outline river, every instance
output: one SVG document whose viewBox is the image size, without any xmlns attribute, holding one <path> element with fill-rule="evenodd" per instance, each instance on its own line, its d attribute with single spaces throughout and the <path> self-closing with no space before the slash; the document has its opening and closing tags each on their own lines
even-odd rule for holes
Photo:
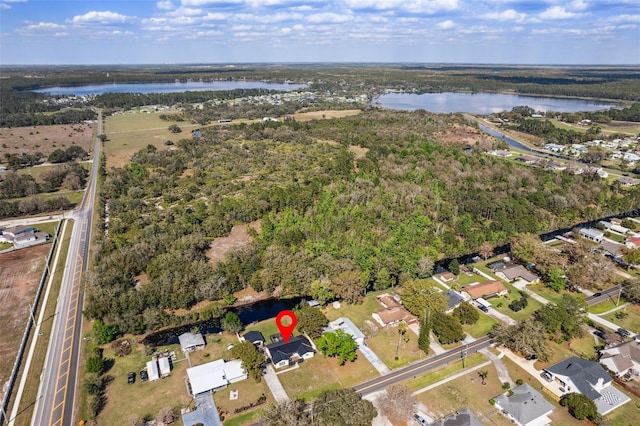
<svg viewBox="0 0 640 426">
<path fill-rule="evenodd" d="M 249 81 L 226 80 L 222 81 L 189 81 L 170 83 L 120 83 L 88 85 L 69 87 L 53 87 L 36 90 L 36 92 L 47 93 L 54 95 L 59 95 L 72 94 L 77 96 L 96 95 L 107 93 L 140 93 L 144 94 L 155 93 L 174 93 L 190 91 L 218 91 L 238 89 L 262 89 L 288 91 L 301 89 L 308 86 L 301 84 L 279 83 L 271 83 L 260 81 Z"/>
<path fill-rule="evenodd" d="M 593 111 L 607 109 L 617 106 L 616 104 L 604 101 L 572 98 L 557 98 L 498 93 L 469 93 L 444 92 L 440 93 L 426 93 L 422 94 L 402 93 L 390 93 L 379 96 L 376 100 L 383 108 L 405 110 L 412 110 L 423 109 L 435 113 L 452 113 L 465 112 L 480 115 L 509 111 L 516 106 L 528 106 L 539 112 L 550 111 L 566 112 Z"/>
</svg>

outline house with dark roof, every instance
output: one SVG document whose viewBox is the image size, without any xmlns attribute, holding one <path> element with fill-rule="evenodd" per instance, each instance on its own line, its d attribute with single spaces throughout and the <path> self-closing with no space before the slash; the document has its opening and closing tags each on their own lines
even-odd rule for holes
<svg viewBox="0 0 640 426">
<path fill-rule="evenodd" d="M 640 375 L 640 343 L 634 340 L 611 348 L 605 349 L 600 352 L 600 364 L 604 366 L 618 376 L 622 376 L 628 373 L 630 373 L 637 376 Z"/>
<path fill-rule="evenodd" d="M 266 340 L 265 339 L 261 332 L 257 331 L 250 331 L 246 333 L 245 333 L 243 337 L 245 341 L 248 341 L 252 343 L 257 346 L 263 346 Z"/>
<path fill-rule="evenodd" d="M 620 391 L 613 387 L 611 377 L 603 367 L 597 362 L 586 360 L 573 356 L 548 367 L 544 370 L 551 375 L 552 379 L 560 383 L 567 393 L 575 392 L 584 394 L 595 403 L 600 414 L 604 415 L 618 407 L 631 400 Z"/>
<path fill-rule="evenodd" d="M 453 413 L 441 419 L 435 421 L 431 426 L 486 426 L 469 408 L 466 407 Z"/>
<path fill-rule="evenodd" d="M 300 362 L 304 359 L 308 359 L 313 357 L 315 352 L 311 343 L 305 336 L 292 336 L 288 342 L 278 342 L 270 344 L 265 347 L 267 354 L 276 368 L 282 368 L 297 362 Z"/>
<path fill-rule="evenodd" d="M 464 297 L 461 294 L 456 291 L 452 289 L 450 289 L 447 294 L 447 308 L 446 312 L 448 312 L 452 311 L 457 307 L 459 306 L 462 301 L 464 301 Z"/>
<path fill-rule="evenodd" d="M 512 396 L 507 396 L 506 394 L 502 394 L 495 398 L 495 407 L 501 410 L 506 416 L 517 424 L 523 426 L 543 426 L 551 424 L 551 419 L 547 416 L 554 410 L 554 406 L 545 399 L 542 395 L 526 383 L 512 389 Z"/>
</svg>

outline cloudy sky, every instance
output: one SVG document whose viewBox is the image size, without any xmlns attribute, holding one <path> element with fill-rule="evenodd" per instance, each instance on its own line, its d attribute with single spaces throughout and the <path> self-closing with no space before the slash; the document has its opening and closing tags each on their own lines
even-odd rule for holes
<svg viewBox="0 0 640 426">
<path fill-rule="evenodd" d="M 437 62 L 547 64 L 640 64 L 640 0 L 228 0 L 126 0 L 112 1 L 84 0 L 0 0 L 0 64 L 75 64 L 204 63 L 257 62 Z"/>
</svg>

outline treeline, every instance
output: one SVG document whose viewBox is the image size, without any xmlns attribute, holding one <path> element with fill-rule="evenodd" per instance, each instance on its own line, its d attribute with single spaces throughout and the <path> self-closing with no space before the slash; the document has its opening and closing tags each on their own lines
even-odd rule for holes
<svg viewBox="0 0 640 426">
<path fill-rule="evenodd" d="M 248 286 L 285 295 L 319 295 L 356 303 L 369 289 L 382 289 L 430 274 L 435 260 L 477 251 L 483 242 L 501 246 L 513 235 L 522 232 L 539 233 L 633 208 L 640 203 L 640 188 L 618 193 L 597 177 L 567 175 L 523 167 L 476 153 L 465 152 L 463 143 L 444 141 L 452 128 L 457 130 L 454 140 L 461 140 L 460 132 L 476 133 L 460 115 L 441 116 L 420 112 L 372 112 L 346 118 L 301 123 L 287 122 L 218 126 L 204 130 L 201 138 L 180 140 L 172 150 L 149 147 L 137 153 L 128 167 L 110 170 L 104 181 L 101 201 L 103 209 L 108 203 L 109 231 L 96 255 L 96 271 L 88 287 L 86 315 L 117 324 L 122 332 L 141 333 L 181 321 L 170 310 L 191 307 L 200 301 L 226 299 L 235 291 Z M 213 238 L 228 234 L 234 224 L 247 223 L 262 218 L 261 231 L 251 244 L 231 254 L 215 268 L 205 255 Z M 368 152 L 356 160 L 348 146 L 357 145 Z"/>
<path fill-rule="evenodd" d="M 12 201 L 0 200 L 0 218 L 30 215 L 44 213 L 55 211 L 67 210 L 73 206 L 67 197 L 62 196 L 51 198 L 45 198 L 37 195 L 20 201 Z"/>
<path fill-rule="evenodd" d="M 525 119 L 514 125 L 502 125 L 503 127 L 516 130 L 536 136 L 544 138 L 545 142 L 566 145 L 586 142 L 597 137 L 597 133 L 589 132 L 580 132 L 569 129 L 565 129 L 557 127 L 549 120 L 531 119 Z"/>
<path fill-rule="evenodd" d="M 0 199 L 22 198 L 44 192 L 52 192 L 56 191 L 62 187 L 69 190 L 78 190 L 82 188 L 86 182 L 88 171 L 78 163 L 71 163 L 54 167 L 41 173 L 39 177 L 42 183 L 38 183 L 31 175 L 25 174 L 21 174 L 11 171 L 2 173 L 0 183 Z"/>
<path fill-rule="evenodd" d="M 4 113 L 0 114 L 0 127 L 21 127 L 47 125 L 62 124 L 69 124 L 78 123 L 87 120 L 93 120 L 97 119 L 97 113 L 91 109 L 86 108 L 82 109 L 66 109 L 62 111 L 47 114 L 26 112 Z"/>
</svg>

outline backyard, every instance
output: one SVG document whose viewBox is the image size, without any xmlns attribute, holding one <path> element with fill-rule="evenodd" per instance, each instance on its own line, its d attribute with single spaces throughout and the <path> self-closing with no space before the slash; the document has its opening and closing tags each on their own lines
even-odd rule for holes
<svg viewBox="0 0 640 426">
<path fill-rule="evenodd" d="M 503 282 L 503 283 L 509 292 L 507 296 L 494 297 L 487 299 L 497 311 L 509 316 L 517 321 L 522 321 L 530 318 L 535 311 L 542 307 L 542 304 L 529 296 L 527 307 L 517 312 L 515 312 L 508 307 L 510 303 L 521 298 L 521 296 L 519 292 L 512 284 Z"/>
</svg>

